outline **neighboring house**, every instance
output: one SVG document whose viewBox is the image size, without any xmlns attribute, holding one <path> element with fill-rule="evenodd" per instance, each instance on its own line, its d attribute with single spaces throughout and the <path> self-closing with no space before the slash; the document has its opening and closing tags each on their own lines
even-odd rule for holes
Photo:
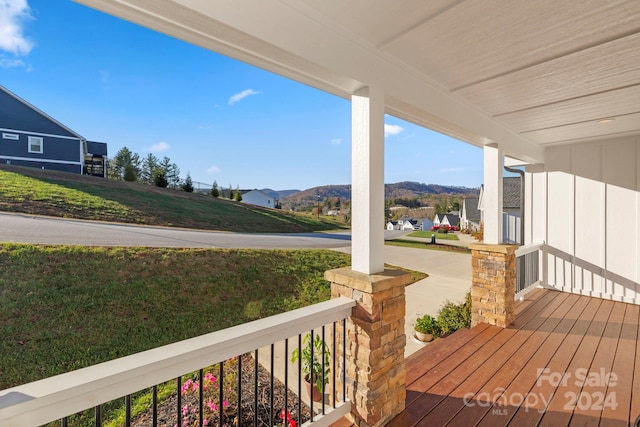
<svg viewBox="0 0 640 427">
<path fill-rule="evenodd" d="M 245 192 L 241 192 L 242 200 L 240 202 L 259 206 L 270 208 L 275 208 L 275 198 L 261 191 L 256 189 Z"/>
<path fill-rule="evenodd" d="M 410 217 L 404 217 L 398 220 L 398 228 L 396 229 L 403 230 L 414 230 L 418 223 L 419 222 L 415 219 Z"/>
<path fill-rule="evenodd" d="M 481 212 L 478 208 L 479 198 L 464 198 L 461 211 L 460 223 L 461 229 L 468 229 L 478 231 L 480 227 L 481 217 Z"/>
<path fill-rule="evenodd" d="M 421 223 L 420 224 L 420 229 L 424 231 L 430 231 L 433 226 L 434 226 L 434 222 L 428 219 L 423 219 Z"/>
<path fill-rule="evenodd" d="M 386 230 L 396 230 L 398 229 L 398 225 L 397 221 L 388 221 L 386 224 Z"/>
<path fill-rule="evenodd" d="M 520 177 L 503 177 L 503 242 L 510 244 L 519 244 L 522 240 L 520 235 L 521 233 L 521 181 Z M 483 219 L 483 202 L 484 186 L 481 186 L 478 208 L 481 212 L 481 219 Z"/>
<path fill-rule="evenodd" d="M 447 214 L 441 214 L 440 217 L 440 225 L 447 225 L 453 227 L 459 227 L 460 222 L 460 218 L 458 214 L 453 213 L 449 213 Z"/>
<path fill-rule="evenodd" d="M 91 162 L 90 173 L 97 174 L 101 170 L 100 176 L 105 176 L 106 143 L 91 143 L 91 152 L 85 138 L 11 92 L 0 85 L 0 162 L 14 165 L 56 170 L 81 174 L 86 173 L 85 166 L 88 157 Z"/>
</svg>

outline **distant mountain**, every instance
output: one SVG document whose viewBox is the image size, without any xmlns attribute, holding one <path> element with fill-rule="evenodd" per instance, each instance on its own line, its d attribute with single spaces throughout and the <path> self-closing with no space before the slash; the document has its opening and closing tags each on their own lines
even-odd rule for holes
<svg viewBox="0 0 640 427">
<path fill-rule="evenodd" d="M 265 189 L 258 190 L 276 199 L 280 199 L 285 198 L 301 191 L 296 189 L 286 190 L 273 190 L 269 188 L 265 188 Z"/>
<path fill-rule="evenodd" d="M 406 181 L 404 182 L 389 184 L 385 184 L 385 199 L 410 199 L 423 198 L 435 195 L 446 195 L 463 197 L 472 195 L 477 196 L 479 193 L 479 188 L 472 188 L 457 186 L 450 186 L 434 184 L 426 184 Z M 292 208 L 310 206 L 315 205 L 318 201 L 333 198 L 337 198 L 351 200 L 351 185 L 327 185 L 296 192 L 280 198 L 284 208 Z"/>
</svg>

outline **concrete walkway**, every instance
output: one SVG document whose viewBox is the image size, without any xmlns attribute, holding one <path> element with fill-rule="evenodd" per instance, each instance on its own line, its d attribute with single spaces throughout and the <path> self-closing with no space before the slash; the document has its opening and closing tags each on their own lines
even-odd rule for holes
<svg viewBox="0 0 640 427">
<path fill-rule="evenodd" d="M 467 254 L 393 246 L 385 246 L 385 263 L 426 273 L 430 276 L 406 287 L 406 311 L 405 332 L 407 339 L 407 345 L 405 351 L 405 357 L 415 352 L 427 344 L 417 341 L 413 336 L 413 327 L 417 318 L 425 314 L 436 315 L 441 306 L 448 300 L 456 302 L 462 302 L 471 285 L 471 256 Z M 279 342 L 274 345 L 274 375 L 284 383 L 284 366 L 288 363 L 289 388 L 297 393 L 298 376 L 297 365 L 291 364 L 290 359 L 291 353 L 297 345 L 297 337 L 292 337 L 289 341 L 288 355 L 284 351 L 284 342 Z M 269 346 L 259 350 L 259 362 L 269 370 L 271 350 Z M 334 249 L 346 253 L 350 253 L 350 247 Z M 302 395 L 304 400 L 308 402 L 308 396 L 303 386 Z M 318 410 L 321 404 L 315 404 L 314 409 Z"/>
</svg>

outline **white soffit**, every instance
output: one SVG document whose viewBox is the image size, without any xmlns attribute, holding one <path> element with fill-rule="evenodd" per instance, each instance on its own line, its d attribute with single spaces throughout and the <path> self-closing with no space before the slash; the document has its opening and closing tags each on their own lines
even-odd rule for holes
<svg viewBox="0 0 640 427">
<path fill-rule="evenodd" d="M 76 0 L 88 5 L 346 98 L 361 86 L 374 85 L 385 90 L 389 113 L 478 145 L 494 142 L 503 144 L 505 153 L 532 163 L 542 160 L 542 146 L 640 134 L 640 20 L 640 0 L 588 0 L 560 2 L 556 0 L 434 0 L 304 0 Z M 611 127 L 598 123 L 604 119 L 614 119 Z"/>
</svg>

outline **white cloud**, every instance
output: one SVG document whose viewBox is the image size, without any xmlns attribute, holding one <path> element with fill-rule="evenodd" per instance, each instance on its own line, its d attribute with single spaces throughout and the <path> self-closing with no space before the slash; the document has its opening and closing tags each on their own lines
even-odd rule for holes
<svg viewBox="0 0 640 427">
<path fill-rule="evenodd" d="M 342 144 L 342 139 L 340 138 L 335 138 L 330 141 L 332 145 L 338 145 Z"/>
<path fill-rule="evenodd" d="M 249 96 L 258 94 L 259 92 L 255 91 L 252 89 L 247 89 L 239 93 L 235 94 L 229 98 L 228 105 L 232 105 L 237 102 Z"/>
<path fill-rule="evenodd" d="M 149 149 L 149 152 L 154 153 L 159 152 L 166 151 L 170 149 L 170 145 L 168 143 L 164 142 L 160 142 L 151 146 Z"/>
<path fill-rule="evenodd" d="M 26 65 L 23 60 L 17 59 L 10 59 L 3 56 L 4 57 L 0 57 L 0 67 L 3 68 L 9 68 L 26 67 Z"/>
<path fill-rule="evenodd" d="M 401 127 L 402 126 L 385 124 L 384 129 L 385 137 L 390 136 L 398 135 L 400 133 L 405 129 Z"/>
<path fill-rule="evenodd" d="M 206 170 L 205 172 L 208 174 L 213 174 L 222 172 L 222 170 L 216 166 L 214 165 L 213 165 L 207 169 Z"/>
<path fill-rule="evenodd" d="M 24 36 L 23 31 L 23 26 L 25 21 L 31 19 L 30 10 L 26 0 L 0 0 L 0 49 L 17 55 L 27 55 L 33 47 L 33 43 Z"/>
</svg>

